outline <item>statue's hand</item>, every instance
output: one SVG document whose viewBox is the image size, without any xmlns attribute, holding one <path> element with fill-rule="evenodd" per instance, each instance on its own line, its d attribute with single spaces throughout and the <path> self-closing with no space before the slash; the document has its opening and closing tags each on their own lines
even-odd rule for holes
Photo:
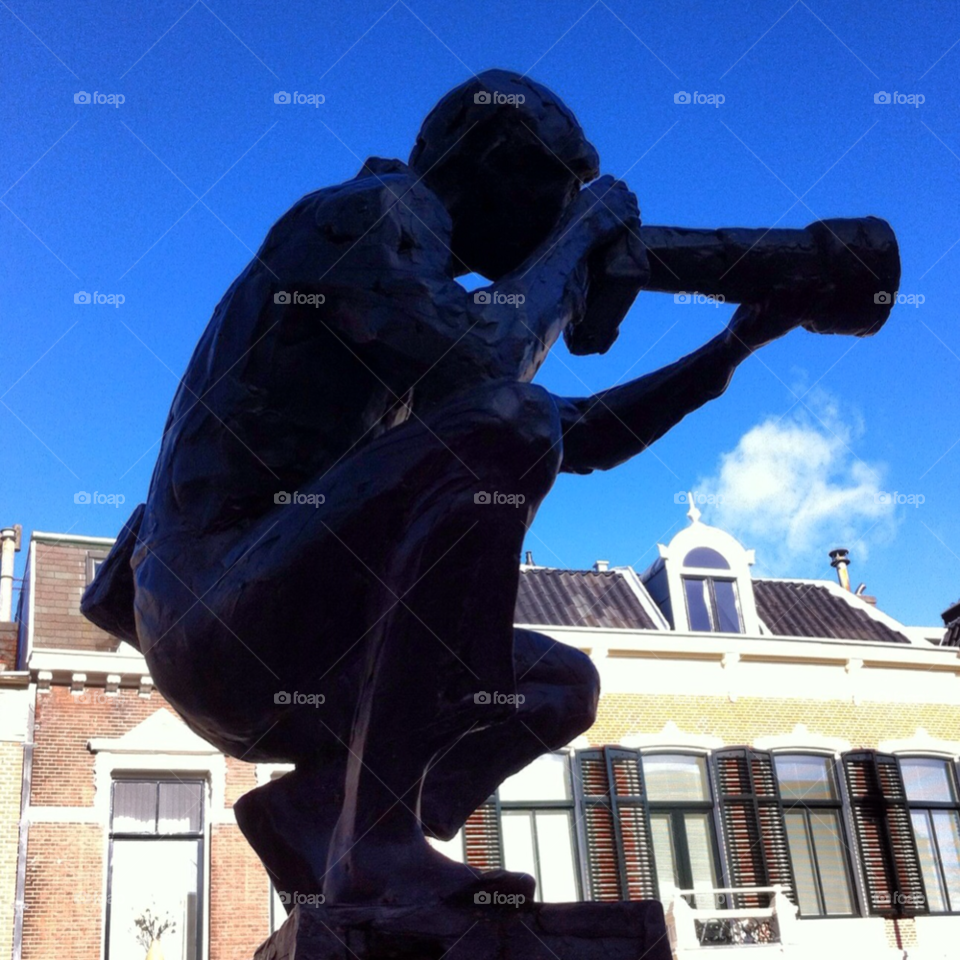
<svg viewBox="0 0 960 960">
<path fill-rule="evenodd" d="M 591 234 L 592 249 L 608 245 L 628 231 L 636 233 L 640 227 L 640 218 L 637 198 L 624 182 L 617 180 L 613 176 L 605 175 L 581 190 L 576 200 L 569 209 L 562 228 L 565 232 L 573 223 L 575 229 L 585 229 Z"/>
<path fill-rule="evenodd" d="M 729 322 L 727 330 L 730 335 L 751 351 L 783 336 L 801 324 L 804 317 L 794 310 L 769 300 L 758 304 L 741 304 Z"/>
</svg>

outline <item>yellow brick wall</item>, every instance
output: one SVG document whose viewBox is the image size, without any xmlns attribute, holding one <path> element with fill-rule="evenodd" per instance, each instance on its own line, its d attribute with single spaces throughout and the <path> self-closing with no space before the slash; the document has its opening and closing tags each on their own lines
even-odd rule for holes
<svg viewBox="0 0 960 960">
<path fill-rule="evenodd" d="M 724 696 L 710 697 L 674 695 L 605 694 L 601 698 L 597 720 L 586 736 L 593 745 L 618 744 L 631 735 L 659 733 L 670 720 L 683 732 L 719 738 L 727 745 L 752 744 L 758 737 L 789 734 L 797 724 L 804 724 L 812 735 L 845 739 L 854 748 L 876 748 L 880 741 L 913 737 L 918 727 L 923 727 L 933 739 L 960 740 L 960 704 L 911 704 L 893 703 L 809 700 L 790 698 L 739 697 L 734 703 Z"/>
<path fill-rule="evenodd" d="M 0 742 L 0 956 L 9 956 L 12 951 L 18 851 L 23 745 L 17 742 Z"/>
</svg>

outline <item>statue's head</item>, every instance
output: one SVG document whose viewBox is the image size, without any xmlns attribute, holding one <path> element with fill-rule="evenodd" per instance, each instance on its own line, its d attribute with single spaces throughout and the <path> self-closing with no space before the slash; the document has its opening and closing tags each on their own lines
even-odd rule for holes
<svg viewBox="0 0 960 960">
<path fill-rule="evenodd" d="M 576 194 L 581 185 L 597 177 L 599 158 L 570 109 L 550 90 L 518 74 L 501 70 L 489 70 L 457 87 L 441 99 L 425 119 L 410 157 L 410 166 L 441 199 L 453 219 L 453 250 L 458 263 L 494 281 L 519 266 L 553 230 L 564 207 Z"/>
</svg>

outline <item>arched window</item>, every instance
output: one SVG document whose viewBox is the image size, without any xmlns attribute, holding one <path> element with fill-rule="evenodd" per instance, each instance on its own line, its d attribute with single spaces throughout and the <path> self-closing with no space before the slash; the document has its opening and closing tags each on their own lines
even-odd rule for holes
<svg viewBox="0 0 960 960">
<path fill-rule="evenodd" d="M 706 547 L 696 547 L 688 552 L 684 560 L 684 567 L 696 567 L 700 568 L 729 570 L 730 566 L 726 559 L 716 550 Z"/>
</svg>

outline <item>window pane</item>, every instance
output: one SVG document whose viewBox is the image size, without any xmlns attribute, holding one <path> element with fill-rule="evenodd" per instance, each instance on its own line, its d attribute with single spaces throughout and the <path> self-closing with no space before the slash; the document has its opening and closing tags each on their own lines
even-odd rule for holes
<svg viewBox="0 0 960 960">
<path fill-rule="evenodd" d="M 184 783 L 173 781 L 160 783 L 158 832 L 162 834 L 197 832 L 201 829 L 200 815 L 203 801 L 203 784 L 195 782 Z"/>
<path fill-rule="evenodd" d="M 912 811 L 911 816 L 929 908 L 933 912 L 944 912 L 947 908 L 943 889 L 941 883 L 941 875 L 934 845 L 930 814 L 926 811 Z"/>
<path fill-rule="evenodd" d="M 717 580 L 713 582 L 716 601 L 718 624 L 717 629 L 721 632 L 742 633 L 742 627 L 739 610 L 736 583 L 732 581 Z"/>
<path fill-rule="evenodd" d="M 518 773 L 505 780 L 499 789 L 500 802 L 546 800 L 567 800 L 571 798 L 568 756 L 561 754 L 547 754 L 538 758 Z"/>
<path fill-rule="evenodd" d="M 913 802 L 953 802 L 955 798 L 947 761 L 927 758 L 901 758 L 900 763 L 908 799 Z"/>
<path fill-rule="evenodd" d="M 647 755 L 642 757 L 642 763 L 648 798 L 652 801 L 678 800 L 683 801 L 710 801 L 705 759 L 701 757 L 686 755 Z"/>
<path fill-rule="evenodd" d="M 198 859 L 200 844 L 197 840 L 175 841 L 115 840 L 113 844 L 109 941 L 110 960 L 145 957 L 148 947 L 138 937 L 137 918 L 146 919 L 148 915 L 160 921 L 170 920 L 174 924 L 161 935 L 160 942 L 164 960 L 197 960 L 198 900 Z"/>
<path fill-rule="evenodd" d="M 712 631 L 713 627 L 709 612 L 709 602 L 707 594 L 707 581 L 703 579 L 683 577 L 686 598 L 688 617 L 691 631 Z"/>
<path fill-rule="evenodd" d="M 852 901 L 843 841 L 838 815 L 835 811 L 823 810 L 811 810 L 807 814 L 816 855 L 824 901 L 824 910 L 827 915 L 849 915 L 853 913 Z"/>
<path fill-rule="evenodd" d="M 575 861 L 572 840 L 571 814 L 563 811 L 539 811 L 535 813 L 540 871 L 540 883 L 539 900 L 546 902 L 569 902 L 578 900 Z"/>
<path fill-rule="evenodd" d="M 773 758 L 782 797 L 786 800 L 836 800 L 836 793 L 833 774 L 833 762 L 827 758 L 803 755 L 778 755 Z"/>
<path fill-rule="evenodd" d="M 817 891 L 812 847 L 807 829 L 806 814 L 802 811 L 786 811 L 785 818 L 789 849 L 793 867 L 801 914 L 807 916 L 821 916 L 821 911 Z"/>
<path fill-rule="evenodd" d="M 934 811 L 932 814 L 936 836 L 940 854 L 944 882 L 949 900 L 948 909 L 955 911 L 960 910 L 960 818 L 955 811 Z"/>
<path fill-rule="evenodd" d="M 688 813 L 684 815 L 690 863 L 690 869 L 694 889 L 712 889 L 718 887 L 713 850 L 713 837 L 708 815 L 699 813 Z M 715 905 L 714 896 L 695 896 L 695 909 L 712 909 Z"/>
<path fill-rule="evenodd" d="M 507 870 L 523 872 L 536 877 L 536 859 L 534 847 L 532 814 L 527 811 L 502 811 L 502 838 L 504 853 L 504 865 Z"/>
<path fill-rule="evenodd" d="M 677 872 L 674 843 L 670 814 L 651 814 L 651 828 L 658 885 L 658 898 L 664 902 L 668 902 L 672 897 L 675 889 L 680 888 L 679 876 Z"/>
<path fill-rule="evenodd" d="M 730 569 L 729 564 L 720 553 L 710 548 L 702 547 L 698 547 L 688 552 L 683 561 L 683 566 L 713 569 L 722 569 L 726 570 Z"/>
<path fill-rule="evenodd" d="M 113 813 L 112 830 L 118 833 L 154 833 L 156 824 L 157 786 L 156 782 L 115 781 L 113 785 Z"/>
</svg>

